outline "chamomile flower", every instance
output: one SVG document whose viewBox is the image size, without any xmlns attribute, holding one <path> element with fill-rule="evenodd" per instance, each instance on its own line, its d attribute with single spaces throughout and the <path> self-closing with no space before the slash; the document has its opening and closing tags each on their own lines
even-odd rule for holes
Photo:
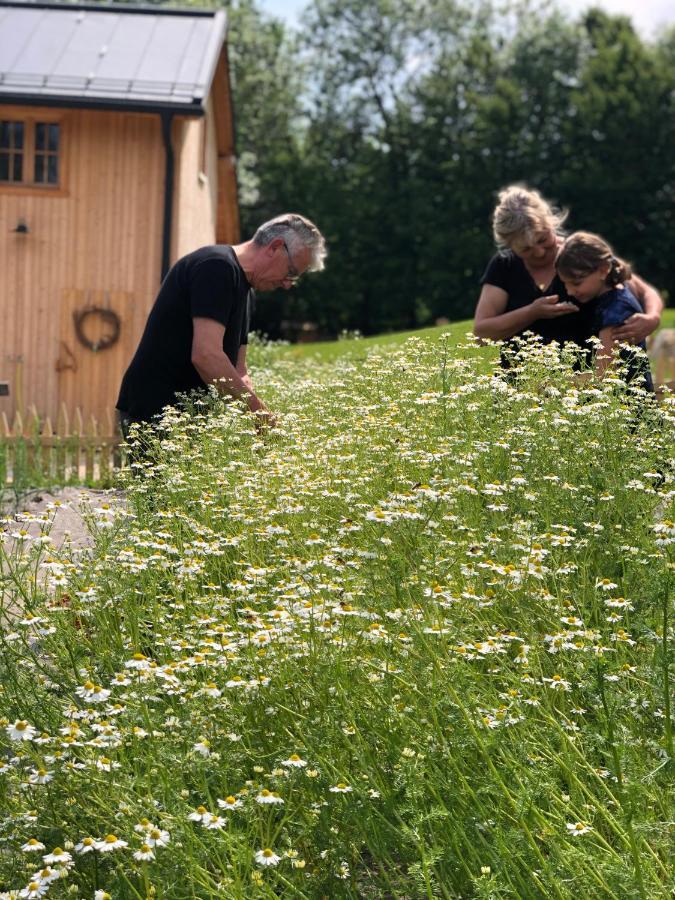
<svg viewBox="0 0 675 900">
<path fill-rule="evenodd" d="M 267 789 L 263 789 L 255 798 L 256 802 L 262 805 L 272 805 L 277 804 L 282 805 L 284 801 L 277 792 L 272 792 Z"/>
<path fill-rule="evenodd" d="M 287 759 L 282 761 L 281 765 L 286 767 L 303 768 L 307 766 L 307 762 L 301 758 L 298 754 L 293 754 Z"/>
<path fill-rule="evenodd" d="M 171 839 L 169 831 L 152 826 L 145 834 L 145 842 L 151 847 L 164 847 L 168 845 Z"/>
<path fill-rule="evenodd" d="M 22 900 L 32 900 L 32 898 L 39 898 L 45 895 L 49 889 L 49 882 L 39 881 L 34 880 L 30 882 L 19 892 L 18 897 Z"/>
<path fill-rule="evenodd" d="M 35 737 L 37 730 L 25 720 L 18 720 L 7 726 L 6 731 L 9 737 L 13 741 L 30 741 Z"/>
<path fill-rule="evenodd" d="M 193 750 L 200 755 L 204 757 L 208 757 L 211 755 L 210 742 L 207 738 L 202 738 L 197 742 L 193 746 Z"/>
<path fill-rule="evenodd" d="M 151 846 L 146 843 L 144 843 L 139 849 L 133 852 L 133 858 L 140 861 L 150 861 L 155 859 L 155 855 L 153 850 Z"/>
<path fill-rule="evenodd" d="M 21 850 L 24 852 L 38 852 L 46 849 L 45 845 L 36 839 L 31 837 L 26 843 L 22 845 Z"/>
<path fill-rule="evenodd" d="M 74 849 L 77 854 L 82 855 L 92 852 L 96 849 L 96 840 L 90 836 L 85 836 L 80 842 L 75 845 Z"/>
<path fill-rule="evenodd" d="M 273 850 L 269 848 L 265 848 L 257 851 L 255 854 L 255 860 L 258 865 L 265 867 L 275 866 L 281 861 L 281 857 L 275 854 Z"/>
<path fill-rule="evenodd" d="M 548 684 L 550 688 L 554 690 L 567 691 L 571 691 L 571 686 L 570 682 L 566 680 L 559 674 L 555 674 L 550 678 L 544 677 L 543 681 Z"/>
<path fill-rule="evenodd" d="M 107 834 L 104 838 L 95 842 L 95 847 L 99 852 L 106 853 L 125 848 L 129 845 L 127 842 L 119 838 L 113 834 Z"/>
<path fill-rule="evenodd" d="M 568 833 L 575 836 L 579 836 L 588 833 L 592 830 L 591 826 L 586 823 L 582 822 L 576 822 L 574 823 L 567 823 L 566 826 Z"/>
<path fill-rule="evenodd" d="M 28 778 L 28 783 L 35 785 L 41 785 L 46 784 L 53 779 L 53 773 L 43 768 L 32 770 Z"/>
<path fill-rule="evenodd" d="M 48 865 L 56 864 L 68 867 L 72 865 L 73 863 L 72 855 L 68 852 L 59 847 L 57 847 L 50 853 L 43 856 L 43 861 Z"/>
<path fill-rule="evenodd" d="M 243 803 L 240 799 L 230 795 L 223 799 L 218 799 L 217 802 L 218 806 L 223 809 L 234 810 L 242 807 Z"/>
<path fill-rule="evenodd" d="M 341 782 L 329 788 L 331 793 L 348 793 L 353 790 L 351 786 L 345 783 Z"/>
</svg>

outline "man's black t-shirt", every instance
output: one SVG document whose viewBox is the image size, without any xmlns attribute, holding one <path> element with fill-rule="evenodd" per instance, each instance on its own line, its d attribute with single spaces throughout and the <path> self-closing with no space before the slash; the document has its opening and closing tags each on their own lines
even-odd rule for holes
<svg viewBox="0 0 675 900">
<path fill-rule="evenodd" d="M 534 281 L 521 258 L 509 250 L 495 255 L 490 261 L 479 283 L 493 285 L 505 291 L 508 297 L 505 313 L 527 306 L 539 297 L 557 294 L 560 301 L 571 302 L 578 306 L 579 311 L 552 319 L 537 319 L 525 329 L 541 336 L 546 344 L 554 340 L 560 342 L 573 342 L 581 346 L 596 332 L 594 317 L 588 305 L 579 304 L 568 295 L 562 282 L 556 273 L 550 284 L 541 289 Z"/>
<path fill-rule="evenodd" d="M 207 388 L 191 362 L 194 317 L 213 319 L 224 325 L 223 351 L 235 366 L 240 346 L 248 342 L 251 288 L 232 248 L 226 245 L 204 247 L 178 260 L 166 276 L 151 311 L 137 350 L 123 378 L 117 405 L 120 411 L 137 420 L 148 421 L 166 406 L 175 403 L 177 394 Z"/>
</svg>

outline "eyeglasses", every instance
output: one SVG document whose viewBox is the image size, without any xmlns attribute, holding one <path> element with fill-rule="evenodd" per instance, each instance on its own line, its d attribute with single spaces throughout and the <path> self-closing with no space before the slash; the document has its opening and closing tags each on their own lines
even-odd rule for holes
<svg viewBox="0 0 675 900">
<path fill-rule="evenodd" d="M 287 255 L 288 261 L 288 272 L 283 280 L 291 283 L 292 284 L 296 284 L 302 275 L 293 264 L 290 252 L 288 247 L 286 241 L 282 241 L 283 245 Z"/>
</svg>

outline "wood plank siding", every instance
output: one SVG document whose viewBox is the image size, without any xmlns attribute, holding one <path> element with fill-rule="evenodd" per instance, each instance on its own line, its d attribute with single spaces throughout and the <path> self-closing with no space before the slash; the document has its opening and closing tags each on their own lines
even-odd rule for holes
<svg viewBox="0 0 675 900">
<path fill-rule="evenodd" d="M 4 326 L 0 330 L 0 380 L 9 382 L 10 396 L 0 396 L 0 412 L 13 416 L 18 404 L 35 405 L 40 415 L 55 418 L 62 403 L 101 418 L 114 405 L 121 376 L 135 348 L 160 280 L 165 158 L 159 116 L 151 114 L 9 106 L 0 106 L 0 119 L 58 121 L 62 130 L 60 188 L 0 186 L 0 306 Z M 72 314 L 89 306 L 102 306 L 116 311 L 121 321 L 120 337 L 114 347 L 95 352 L 79 343 Z M 85 336 L 96 342 L 107 328 L 94 314 L 83 323 Z M 29 233 L 15 233 L 18 222 L 25 223 Z"/>
<path fill-rule="evenodd" d="M 240 238 L 234 139 L 226 47 L 220 53 L 204 118 L 198 120 L 182 117 L 175 122 L 173 134 L 174 146 L 177 158 L 173 217 L 172 256 L 174 260 L 201 246 L 213 243 L 237 243 Z"/>
</svg>

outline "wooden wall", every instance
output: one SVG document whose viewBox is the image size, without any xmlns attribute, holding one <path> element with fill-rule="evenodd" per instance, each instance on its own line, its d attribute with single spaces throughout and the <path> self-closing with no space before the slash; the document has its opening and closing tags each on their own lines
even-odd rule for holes
<svg viewBox="0 0 675 900">
<path fill-rule="evenodd" d="M 177 158 L 173 217 L 172 258 L 176 259 L 201 246 L 214 243 L 237 243 L 240 238 L 233 122 L 226 45 L 219 56 L 204 119 L 180 118 L 174 124 L 173 140 Z"/>
<path fill-rule="evenodd" d="M 197 119 L 181 117 L 175 121 L 172 136 L 176 155 L 175 188 L 173 210 L 173 228 L 171 253 L 173 261 L 202 246 L 215 243 L 215 227 L 217 211 L 217 173 L 213 159 L 215 154 L 215 137 L 212 104 L 209 100 L 206 116 Z"/>
<path fill-rule="evenodd" d="M 71 414 L 78 406 L 84 414 L 105 420 L 115 404 L 121 378 L 136 348 L 160 283 L 164 202 L 165 155 L 159 114 L 149 114 L 0 105 L 0 119 L 61 123 L 60 183 L 58 189 L 0 184 L 0 382 L 9 382 L 9 396 L 0 396 L 0 411 L 11 419 L 16 411 L 34 404 L 40 416 L 55 419 L 63 404 Z M 230 100 L 225 50 L 219 62 L 205 117 L 175 117 L 172 136 L 175 154 L 174 204 L 171 250 L 172 261 L 206 243 L 239 241 L 239 231 Z M 92 306 L 113 310 L 121 321 L 120 338 L 114 346 L 94 352 L 78 340 L 72 314 Z M 109 332 L 109 325 L 96 315 L 89 315 L 82 326 L 86 337 L 95 342 Z M 29 233 L 16 233 L 18 222 L 25 223 Z"/>
<path fill-rule="evenodd" d="M 0 381 L 10 381 L 10 397 L 0 397 L 0 410 L 12 415 L 20 399 L 25 407 L 34 403 L 40 415 L 55 417 L 63 402 L 71 412 L 79 405 L 85 414 L 101 416 L 115 404 L 120 378 L 133 352 L 160 281 L 164 162 L 159 116 L 114 112 L 46 109 L 0 106 L 0 118 L 60 121 L 62 136 L 60 189 L 0 186 L 0 312 L 4 324 L 0 332 Z M 119 341 L 114 347 L 94 353 L 77 341 L 72 312 L 92 305 L 108 307 L 119 315 L 122 327 Z M 84 324 L 85 335 L 95 341 L 108 329 L 96 316 L 90 316 Z M 13 231 L 21 219 L 30 231 L 24 235 Z"/>
</svg>

